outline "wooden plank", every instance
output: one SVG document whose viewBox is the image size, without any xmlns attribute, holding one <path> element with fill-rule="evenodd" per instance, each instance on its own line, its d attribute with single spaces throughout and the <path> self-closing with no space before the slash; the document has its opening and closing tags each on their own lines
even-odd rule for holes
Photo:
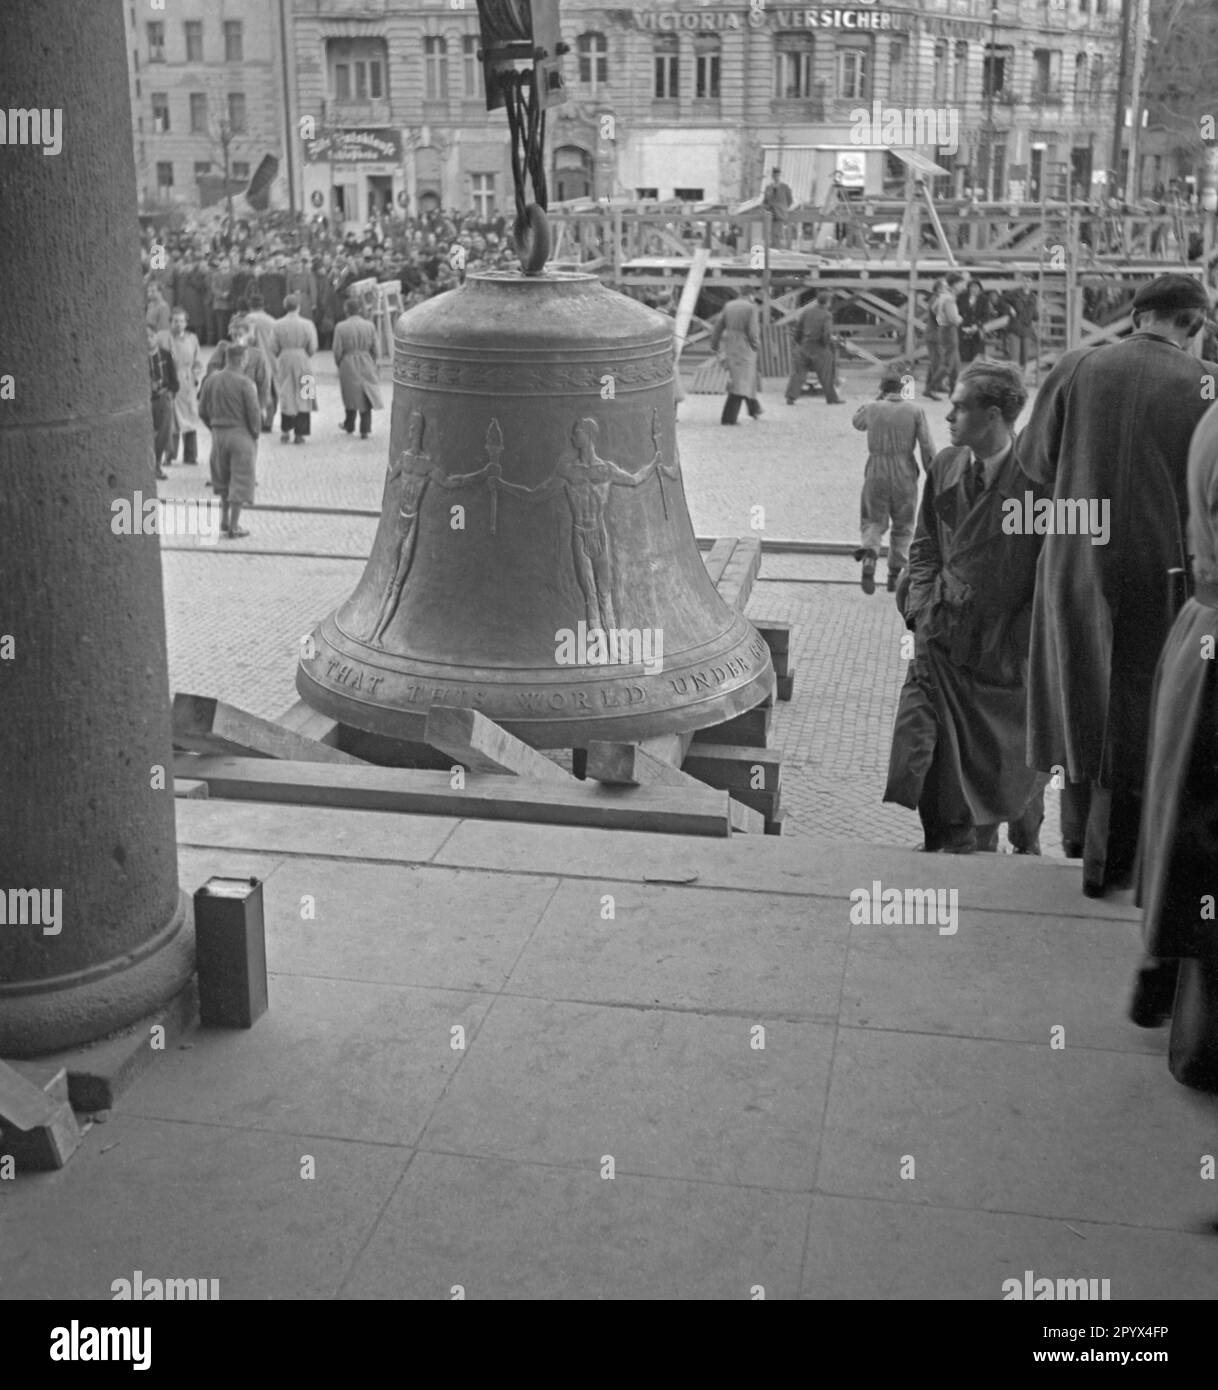
<svg viewBox="0 0 1218 1390">
<path fill-rule="evenodd" d="M 733 792 L 738 789 L 777 791 L 781 785 L 782 757 L 780 751 L 711 743 L 694 743 L 682 766 L 685 772 L 709 786 Z M 753 786 L 759 772 L 761 776 L 761 787 Z"/>
<path fill-rule="evenodd" d="M 365 766 L 356 767 L 230 757 L 180 755 L 175 761 L 175 774 L 207 781 L 212 798 L 329 806 L 417 814 L 441 815 L 724 837 L 730 832 L 728 793 L 700 787 L 696 792 L 663 787 L 613 788 L 571 779 L 566 786 L 527 777 L 469 775 L 463 788 L 452 788 L 450 772 Z"/>
<path fill-rule="evenodd" d="M 315 710 L 302 699 L 298 699 L 276 722 L 288 729 L 303 736 L 333 747 L 339 747 L 339 737 L 342 726 L 336 720 Z"/>
<path fill-rule="evenodd" d="M 468 708 L 434 705 L 429 708 L 425 727 L 424 740 L 429 746 L 440 750 L 471 771 L 493 775 L 526 776 L 542 781 L 569 782 L 574 780 L 565 770 L 478 711 Z"/>
<path fill-rule="evenodd" d="M 681 763 L 692 739 L 692 733 L 630 743 L 593 741 L 588 744 L 586 772 L 587 777 L 606 784 L 630 786 L 657 785 L 692 788 L 705 785 L 681 770 Z"/>
<path fill-rule="evenodd" d="M 709 552 L 702 556 L 709 576 L 713 584 L 717 585 L 738 543 L 737 538 L 733 537 L 724 537 L 716 540 Z"/>
<path fill-rule="evenodd" d="M 176 747 L 195 752 L 296 760 L 305 762 L 359 764 L 360 760 L 346 753 L 214 698 L 180 692 L 174 695 L 172 712 L 173 740 Z"/>
<path fill-rule="evenodd" d="M 49 1123 L 53 1118 L 57 1105 L 62 1101 L 48 1093 L 47 1088 L 4 1062 L 0 1062 L 0 1120 L 14 1131 L 24 1133 Z"/>
<path fill-rule="evenodd" d="M 750 621 L 763 639 L 773 656 L 789 653 L 792 624 L 771 619 L 750 617 Z"/>
<path fill-rule="evenodd" d="M 750 537 L 739 540 L 716 586 L 721 598 L 732 608 L 742 612 L 746 606 L 755 580 L 760 569 L 762 555 L 760 538 Z"/>
<path fill-rule="evenodd" d="M 789 701 L 793 698 L 794 680 L 794 672 L 788 670 L 777 674 L 775 694 L 777 699 L 781 701 Z"/>
<path fill-rule="evenodd" d="M 773 708 L 759 706 L 720 724 L 695 731 L 694 742 L 734 744 L 767 748 L 773 720 Z"/>
<path fill-rule="evenodd" d="M 756 834 L 760 835 L 765 833 L 766 818 L 764 814 L 733 798 L 728 801 L 732 833 Z"/>
<path fill-rule="evenodd" d="M 174 794 L 176 798 L 193 799 L 208 799 L 208 789 L 206 783 L 191 779 L 175 778 L 174 783 Z"/>
<path fill-rule="evenodd" d="M 700 247 L 695 250 L 691 267 L 683 287 L 675 318 L 674 331 L 674 358 L 678 362 L 685 345 L 688 331 L 694 312 L 710 253 L 706 247 Z"/>
<path fill-rule="evenodd" d="M 786 816 L 786 811 L 780 811 L 773 817 L 766 820 L 764 832 L 767 835 L 782 835 Z"/>
</svg>

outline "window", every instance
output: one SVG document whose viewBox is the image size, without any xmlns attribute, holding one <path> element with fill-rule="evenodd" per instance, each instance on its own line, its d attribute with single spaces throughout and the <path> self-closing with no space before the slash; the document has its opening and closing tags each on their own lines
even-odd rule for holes
<svg viewBox="0 0 1218 1390">
<path fill-rule="evenodd" d="M 335 63 L 333 70 L 333 86 L 335 101 L 344 102 L 351 100 L 350 66 L 345 63 Z"/>
<path fill-rule="evenodd" d="M 678 96 L 679 70 L 679 40 L 677 35 L 662 35 L 655 40 L 654 53 L 654 96 L 656 100 L 676 100 Z"/>
<path fill-rule="evenodd" d="M 334 101 L 338 103 L 380 101 L 386 97 L 386 64 L 387 54 L 384 39 L 338 39 L 328 41 L 326 46 L 328 87 Z"/>
<path fill-rule="evenodd" d="M 933 99 L 936 104 L 944 102 L 946 98 L 947 84 L 947 42 L 940 40 L 935 43 L 933 53 Z"/>
<path fill-rule="evenodd" d="M 173 168 L 172 162 L 157 162 L 156 167 L 157 188 L 164 190 L 172 189 L 174 185 Z"/>
<path fill-rule="evenodd" d="M 654 200 L 658 201 L 658 187 L 640 187 L 636 189 L 636 196 L 639 201 Z"/>
<path fill-rule="evenodd" d="M 1096 54 L 1091 61 L 1091 101 L 1094 106 L 1101 102 L 1104 76 L 1104 67 L 1102 55 Z"/>
<path fill-rule="evenodd" d="M 720 38 L 716 35 L 700 35 L 695 38 L 695 94 L 698 99 L 716 100 L 720 98 L 721 51 Z"/>
<path fill-rule="evenodd" d="M 208 102 L 206 93 L 191 93 L 189 98 L 190 104 L 190 129 L 193 134 L 207 133 L 207 114 Z"/>
<path fill-rule="evenodd" d="M 494 215 L 494 186 L 495 178 L 494 174 L 485 173 L 471 175 L 473 207 L 476 213 L 482 219 L 488 219 Z"/>
<path fill-rule="evenodd" d="M 848 44 L 838 46 L 838 96 L 847 100 L 864 100 L 870 98 L 870 56 L 869 45 Z"/>
<path fill-rule="evenodd" d="M 479 41 L 478 37 L 473 35 L 465 35 L 462 41 L 463 58 L 464 93 L 467 100 L 482 100 L 485 96 L 482 65 L 477 56 Z"/>
<path fill-rule="evenodd" d="M 967 96 L 967 85 L 969 54 L 969 47 L 967 41 L 958 41 L 955 47 L 955 60 L 953 72 L 953 99 L 956 104 L 961 105 L 965 103 Z"/>
<path fill-rule="evenodd" d="M 243 61 L 243 26 L 241 21 L 225 21 L 223 25 L 225 56 L 225 62 L 238 62 Z"/>
<path fill-rule="evenodd" d="M 165 63 L 165 29 L 164 22 L 147 22 L 146 29 L 148 48 L 148 61 L 152 63 Z"/>
<path fill-rule="evenodd" d="M 703 201 L 705 191 L 701 188 L 674 188 L 674 198 L 680 201 L 687 202 L 699 202 Z"/>
<path fill-rule="evenodd" d="M 1088 85 L 1087 55 L 1081 52 L 1076 56 L 1075 63 L 1073 93 L 1075 106 L 1081 106 L 1085 104 L 1087 97 Z"/>
<path fill-rule="evenodd" d="M 231 178 L 235 180 L 248 181 L 250 177 L 250 166 L 248 161 L 233 161 L 230 166 L 230 170 Z"/>
<path fill-rule="evenodd" d="M 246 133 L 246 102 L 245 95 L 241 93 L 229 93 L 228 98 L 228 121 L 231 133 L 235 135 Z"/>
<path fill-rule="evenodd" d="M 906 48 L 903 40 L 891 40 L 889 51 L 890 56 L 889 79 L 889 100 L 903 103 L 906 93 L 905 87 L 906 81 Z"/>
<path fill-rule="evenodd" d="M 604 35 L 598 32 L 587 32 L 578 36 L 576 45 L 578 57 L 580 83 L 588 86 L 594 90 L 608 84 L 608 72 L 607 41 Z"/>
<path fill-rule="evenodd" d="M 210 175 L 212 166 L 210 161 L 196 161 L 194 164 L 194 173 L 196 181 L 206 176 Z"/>
<path fill-rule="evenodd" d="M 170 131 L 170 117 L 168 93 L 155 93 L 151 93 L 152 116 L 152 126 L 154 134 L 164 134 Z"/>
<path fill-rule="evenodd" d="M 430 100 L 448 100 L 448 82 L 447 41 L 441 37 L 428 37 L 424 39 L 426 82 L 426 98 Z"/>
<path fill-rule="evenodd" d="M 1060 96 L 1061 52 L 1057 50 L 1037 49 L 1033 54 L 1035 69 L 1033 92 L 1034 96 L 1054 98 Z"/>
<path fill-rule="evenodd" d="M 198 63 L 203 61 L 203 27 L 201 21 L 186 21 L 184 25 L 187 62 Z"/>
<path fill-rule="evenodd" d="M 812 95 L 812 71 L 813 45 L 811 36 L 800 33 L 779 33 L 776 37 L 774 94 L 776 98 L 791 100 L 806 100 Z"/>
<path fill-rule="evenodd" d="M 982 96 L 987 97 L 997 95 L 1005 91 L 1007 60 L 1011 50 L 1003 48 L 996 48 L 987 44 L 983 64 Z"/>
</svg>

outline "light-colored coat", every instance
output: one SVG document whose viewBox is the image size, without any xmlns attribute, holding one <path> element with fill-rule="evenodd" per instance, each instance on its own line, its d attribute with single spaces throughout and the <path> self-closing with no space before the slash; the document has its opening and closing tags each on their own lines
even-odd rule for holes
<svg viewBox="0 0 1218 1390">
<path fill-rule="evenodd" d="M 365 396 L 371 409 L 383 409 L 379 376 L 375 360 L 376 332 L 373 324 L 358 314 L 347 318 L 334 329 L 333 354 L 338 371 L 344 409 L 359 411 L 365 409 Z"/>
<path fill-rule="evenodd" d="M 721 354 L 729 376 L 728 393 L 754 399 L 760 392 L 760 377 L 758 367 L 758 354 L 760 346 L 758 309 L 748 299 L 739 298 L 728 303 L 715 321 L 711 339 L 711 350 Z"/>
<path fill-rule="evenodd" d="M 170 331 L 158 336 L 158 340 L 173 354 L 179 385 L 174 401 L 175 426 L 178 433 L 197 431 L 200 423 L 197 403 L 199 385 L 203 375 L 198 337 L 187 329 L 180 338 L 175 338 Z"/>
<path fill-rule="evenodd" d="M 316 385 L 311 358 L 318 348 L 316 327 L 293 310 L 274 323 L 272 346 L 280 411 L 289 416 L 317 410 Z M 311 378 L 307 390 L 304 384 L 304 377 Z"/>
</svg>

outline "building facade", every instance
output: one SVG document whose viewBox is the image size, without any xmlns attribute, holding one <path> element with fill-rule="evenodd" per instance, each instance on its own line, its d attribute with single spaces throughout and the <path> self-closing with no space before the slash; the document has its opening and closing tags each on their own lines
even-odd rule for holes
<svg viewBox="0 0 1218 1390">
<path fill-rule="evenodd" d="M 128 72 L 132 106 L 138 193 L 142 212 L 175 207 L 193 211 L 224 198 L 226 154 L 230 189 L 243 190 L 267 154 L 279 160 L 279 171 L 270 188 L 270 206 L 288 207 L 295 200 L 284 153 L 289 91 L 283 75 L 291 11 L 285 0 L 160 0 L 127 0 L 123 7 L 128 43 Z"/>
</svg>

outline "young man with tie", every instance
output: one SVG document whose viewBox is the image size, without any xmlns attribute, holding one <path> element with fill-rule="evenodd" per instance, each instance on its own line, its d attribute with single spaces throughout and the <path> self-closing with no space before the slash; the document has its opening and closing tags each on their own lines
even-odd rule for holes
<svg viewBox="0 0 1218 1390">
<path fill-rule="evenodd" d="M 915 638 L 915 650 L 899 700 L 884 799 L 919 811 L 927 851 L 953 853 L 996 850 L 999 823 L 1008 822 L 1008 837 L 1016 853 L 1038 854 L 1046 776 L 1026 768 L 1025 731 L 1027 659 L 1037 561 L 1043 536 L 1013 533 L 1004 524 L 1012 510 L 1003 503 L 1043 492 L 1021 475 L 1014 452 L 1013 427 L 1028 398 L 1019 370 L 1007 364 L 978 361 L 962 374 L 952 394 L 948 423 L 952 445 L 936 454 L 927 476 L 908 567 L 897 587 L 897 603 Z"/>
</svg>

